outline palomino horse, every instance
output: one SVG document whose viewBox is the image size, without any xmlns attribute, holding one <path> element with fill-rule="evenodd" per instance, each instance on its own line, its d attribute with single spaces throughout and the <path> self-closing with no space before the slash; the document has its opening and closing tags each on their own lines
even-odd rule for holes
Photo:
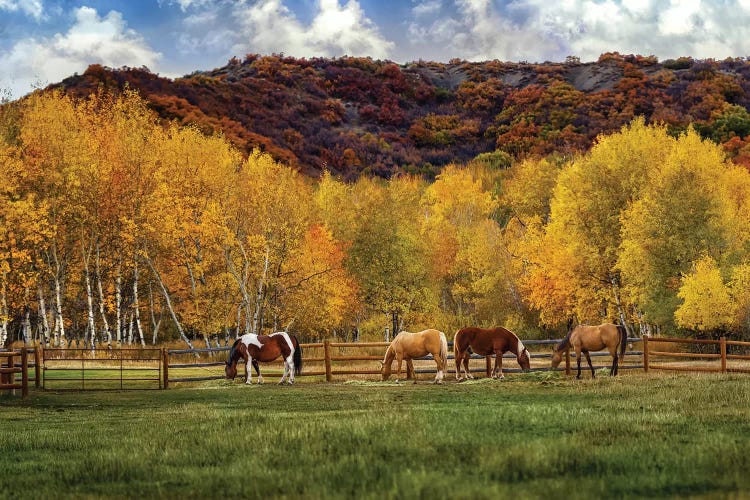
<svg viewBox="0 0 750 500">
<path fill-rule="evenodd" d="M 613 358 L 613 362 L 610 372 L 611 377 L 618 374 L 618 360 L 624 356 L 627 340 L 627 331 L 623 326 L 607 323 L 596 326 L 579 325 L 569 331 L 567 335 L 554 349 L 552 359 L 552 368 L 556 368 L 561 361 L 563 354 L 568 346 L 572 345 L 575 351 L 577 360 L 577 378 L 581 379 L 581 352 L 585 355 L 592 373 L 592 378 L 596 377 L 590 358 L 589 351 L 598 351 L 607 348 Z M 618 345 L 619 347 L 619 358 L 618 355 Z"/>
<path fill-rule="evenodd" d="M 279 384 L 287 380 L 289 384 L 293 384 L 295 374 L 301 373 L 302 361 L 302 351 L 297 339 L 294 335 L 290 335 L 285 332 L 277 332 L 267 336 L 251 334 L 246 334 L 235 341 L 230 352 L 225 368 L 226 379 L 234 379 L 237 374 L 237 363 L 240 358 L 245 359 L 246 384 L 252 384 L 250 364 L 255 367 L 258 378 L 258 383 L 262 385 L 263 381 L 257 362 L 270 362 L 282 356 L 284 360 L 284 372 Z"/>
<path fill-rule="evenodd" d="M 502 367 L 502 358 L 504 353 L 509 351 L 516 355 L 519 364 L 523 370 L 529 370 L 531 355 L 520 339 L 512 332 L 502 327 L 488 329 L 473 327 L 467 327 L 457 331 L 454 337 L 454 355 L 456 367 L 456 379 L 460 381 L 465 379 L 461 375 L 461 362 L 463 362 L 465 378 L 473 379 L 468 367 L 470 355 L 470 350 L 478 354 L 488 356 L 495 355 L 495 365 L 491 378 L 503 378 Z"/>
<path fill-rule="evenodd" d="M 447 359 L 448 353 L 447 340 L 444 333 L 434 329 L 428 329 L 423 331 L 415 333 L 403 331 L 396 336 L 387 349 L 382 364 L 382 379 L 387 380 L 391 374 L 392 363 L 395 357 L 397 364 L 397 382 L 401 375 L 402 360 L 406 360 L 408 380 L 410 372 L 416 384 L 412 362 L 413 358 L 425 357 L 428 353 L 432 355 L 437 365 L 437 373 L 433 383 L 441 384 L 447 367 Z"/>
</svg>

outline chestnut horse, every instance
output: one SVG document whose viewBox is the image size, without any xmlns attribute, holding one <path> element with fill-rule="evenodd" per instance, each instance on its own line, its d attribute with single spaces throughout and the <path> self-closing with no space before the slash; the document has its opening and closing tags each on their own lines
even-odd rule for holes
<svg viewBox="0 0 750 500">
<path fill-rule="evenodd" d="M 245 362 L 246 384 L 252 384 L 250 364 L 254 366 L 258 377 L 258 383 L 262 385 L 263 381 L 259 367 L 258 362 L 272 362 L 280 356 L 284 358 L 284 372 L 279 384 L 283 384 L 286 379 L 289 384 L 294 384 L 294 374 L 300 374 L 302 365 L 302 350 L 296 337 L 285 332 L 277 332 L 267 336 L 251 334 L 246 334 L 236 340 L 231 349 L 225 368 L 226 379 L 234 379 L 237 374 L 237 363 L 241 357 Z"/>
<path fill-rule="evenodd" d="M 623 326 L 606 323 L 596 326 L 579 325 L 569 331 L 567 335 L 554 349 L 552 359 L 552 368 L 557 368 L 567 347 L 571 344 L 575 350 L 577 361 L 577 378 L 581 379 L 581 352 L 585 355 L 592 373 L 592 379 L 596 376 L 591 362 L 589 351 L 598 351 L 607 348 L 613 358 L 613 362 L 610 372 L 610 376 L 616 376 L 618 372 L 618 362 L 624 355 L 627 342 L 627 331 Z"/>
<path fill-rule="evenodd" d="M 406 360 L 407 368 L 407 380 L 411 374 L 416 384 L 412 361 L 414 358 L 425 357 L 428 353 L 432 355 L 437 365 L 437 373 L 433 383 L 441 384 L 447 367 L 447 359 L 448 353 L 447 340 L 444 333 L 434 329 L 428 329 L 423 331 L 414 333 L 405 331 L 400 332 L 394 339 L 386 350 L 381 372 L 383 380 L 387 380 L 391 374 L 392 363 L 395 357 L 397 364 L 397 382 L 401 375 L 402 360 Z"/>
<path fill-rule="evenodd" d="M 488 356 L 495 355 L 495 367 L 491 374 L 491 378 L 504 378 L 502 371 L 502 358 L 504 353 L 509 351 L 516 355 L 517 361 L 523 370 L 530 370 L 530 353 L 516 334 L 502 327 L 488 329 L 475 327 L 467 327 L 457 331 L 454 337 L 454 355 L 456 367 L 456 380 L 461 381 L 465 379 L 461 375 L 461 362 L 463 361 L 465 378 L 473 379 L 468 367 L 471 351 L 481 355 Z"/>
</svg>

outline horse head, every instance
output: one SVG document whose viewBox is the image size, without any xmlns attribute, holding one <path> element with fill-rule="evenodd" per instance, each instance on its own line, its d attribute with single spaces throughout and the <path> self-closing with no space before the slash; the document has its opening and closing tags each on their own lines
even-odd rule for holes
<svg viewBox="0 0 750 500">
<path fill-rule="evenodd" d="M 517 360 L 522 369 L 526 372 L 530 371 L 531 367 L 530 365 L 531 355 L 527 348 L 523 347 L 522 351 L 521 351 L 517 357 Z"/>
<path fill-rule="evenodd" d="M 237 366 L 236 364 L 232 365 L 228 359 L 225 363 L 225 373 L 226 379 L 230 379 L 232 380 L 236 377 L 237 373 Z"/>
<path fill-rule="evenodd" d="M 379 361 L 382 378 L 383 382 L 384 381 L 388 380 L 391 374 L 391 365 L 389 364 L 384 363 L 383 361 Z"/>
<path fill-rule="evenodd" d="M 553 351 L 551 361 L 551 367 L 554 369 L 558 367 L 562 359 L 562 354 L 563 356 L 564 349 L 559 349 L 555 348 Z"/>
</svg>

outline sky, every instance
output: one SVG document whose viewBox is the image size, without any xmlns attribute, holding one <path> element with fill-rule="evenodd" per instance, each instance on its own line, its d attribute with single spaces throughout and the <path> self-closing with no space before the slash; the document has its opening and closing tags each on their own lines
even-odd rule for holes
<svg viewBox="0 0 750 500">
<path fill-rule="evenodd" d="M 453 58 L 475 61 L 491 60 L 540 62 L 565 60 L 567 56 L 577 56 L 583 61 L 595 61 L 601 53 L 615 51 L 625 54 L 655 55 L 661 60 L 683 56 L 719 59 L 750 56 L 750 0 L 99 0 L 0 0 L 0 97 L 17 98 L 35 89 L 84 71 L 89 64 L 96 63 L 115 68 L 145 66 L 154 73 L 171 78 L 223 66 L 233 55 L 282 53 L 298 57 L 369 56 L 403 63 L 422 59 L 445 62 Z"/>
</svg>

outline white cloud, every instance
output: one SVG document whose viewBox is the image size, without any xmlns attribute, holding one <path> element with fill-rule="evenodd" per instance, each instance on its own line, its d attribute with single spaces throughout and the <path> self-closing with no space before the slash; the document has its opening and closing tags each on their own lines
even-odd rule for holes
<svg viewBox="0 0 750 500">
<path fill-rule="evenodd" d="M 394 44 L 380 35 L 376 26 L 365 15 L 357 0 L 350 0 L 344 5 L 340 5 L 338 0 L 318 0 L 316 11 L 312 22 L 307 26 L 303 25 L 281 0 L 261 0 L 252 5 L 247 5 L 245 1 L 235 9 L 235 16 L 239 19 L 241 28 L 241 38 L 233 48 L 234 53 L 243 54 L 248 52 L 269 53 L 277 53 L 281 52 L 298 57 L 355 55 L 360 56 L 371 56 L 375 58 L 387 58 Z"/>
<path fill-rule="evenodd" d="M 660 33 L 664 35 L 685 35 L 690 33 L 695 27 L 695 21 L 694 16 L 700 16 L 701 0 L 690 0 L 686 1 L 680 0 L 672 0 L 671 5 L 660 14 L 659 19 L 659 23 Z"/>
<path fill-rule="evenodd" d="M 489 59 L 542 61 L 547 60 L 562 60 L 568 55 L 576 55 L 585 60 L 596 60 L 601 53 L 611 51 L 657 56 L 662 59 L 687 55 L 699 58 L 718 58 L 750 55 L 750 0 L 727 0 L 720 2 L 709 0 L 564 0 L 553 2 L 546 0 L 517 0 L 499 2 L 491 0 L 452 0 L 453 14 L 427 19 L 414 9 L 407 33 L 413 50 L 430 50 L 431 45 L 443 43 L 443 59 L 457 57 L 475 60 Z M 408 57 L 402 48 L 397 56 Z"/>
<path fill-rule="evenodd" d="M 43 7 L 42 0 L 0 0 L 0 10 L 4 10 L 12 12 L 20 10 L 37 19 L 41 18 L 44 12 Z"/>
<path fill-rule="evenodd" d="M 34 85 L 44 85 L 58 81 L 76 72 L 82 72 L 89 64 L 98 63 L 112 67 L 129 66 L 135 67 L 144 65 L 153 69 L 161 55 L 150 48 L 138 33 L 128 28 L 120 13 L 112 11 L 102 18 L 93 8 L 81 7 L 75 11 L 75 24 L 64 34 L 59 33 L 50 38 L 30 38 L 19 41 L 5 54 L 0 55 L 0 67 L 11 68 L 0 75 L 0 88 L 9 88 L 16 98 L 30 91 Z"/>
<path fill-rule="evenodd" d="M 412 9 L 412 13 L 418 17 L 422 16 L 426 16 L 438 13 L 442 7 L 442 0 L 427 0 L 417 3 Z"/>
</svg>

